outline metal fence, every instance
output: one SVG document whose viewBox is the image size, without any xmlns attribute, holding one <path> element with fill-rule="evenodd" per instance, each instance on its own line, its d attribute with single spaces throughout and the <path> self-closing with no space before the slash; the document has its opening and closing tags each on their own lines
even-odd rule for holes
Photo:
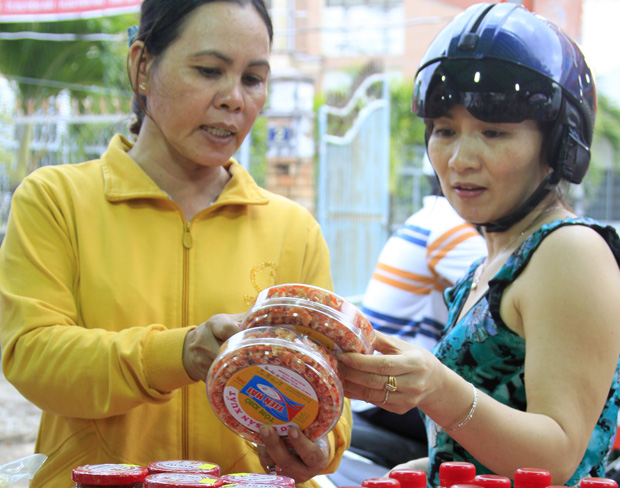
<svg viewBox="0 0 620 488">
<path fill-rule="evenodd" d="M 346 296 L 355 296 L 363 293 L 388 235 L 389 199 L 389 140 L 390 132 L 388 79 L 385 75 L 376 74 L 368 77 L 359 87 L 347 105 L 342 108 L 323 106 L 319 109 L 319 156 L 317 204 L 317 217 L 330 250 L 332 274 L 336 293 Z M 343 121 L 348 121 L 346 131 L 342 131 Z"/>
</svg>

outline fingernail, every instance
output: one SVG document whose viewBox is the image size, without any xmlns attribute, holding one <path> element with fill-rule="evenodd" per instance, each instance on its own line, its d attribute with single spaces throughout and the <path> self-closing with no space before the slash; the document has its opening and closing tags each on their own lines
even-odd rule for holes
<svg viewBox="0 0 620 488">
<path fill-rule="evenodd" d="M 349 365 L 351 361 L 348 355 L 344 353 L 338 356 L 337 359 L 342 362 L 346 365 Z"/>
<path fill-rule="evenodd" d="M 291 437 L 295 439 L 299 438 L 299 433 L 298 429 L 291 427 L 290 427 L 288 432 Z"/>
<path fill-rule="evenodd" d="M 259 431 L 261 435 L 263 438 L 267 438 L 270 436 L 271 430 L 267 425 L 264 424 L 259 427 Z"/>
</svg>

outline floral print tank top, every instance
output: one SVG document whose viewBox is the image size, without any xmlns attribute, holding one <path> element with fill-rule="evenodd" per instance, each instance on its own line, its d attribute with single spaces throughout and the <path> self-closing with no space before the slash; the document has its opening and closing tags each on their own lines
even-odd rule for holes
<svg viewBox="0 0 620 488">
<path fill-rule="evenodd" d="M 456 322 L 470 290 L 475 269 L 482 262 L 483 258 L 476 261 L 465 276 L 453 287 L 445 291 L 444 296 L 450 312 L 441 340 L 434 349 L 434 354 L 447 366 L 481 390 L 503 404 L 525 411 L 527 403 L 524 381 L 525 340 L 509 329 L 502 321 L 499 311 L 503 292 L 521 273 L 544 238 L 561 226 L 572 225 L 585 225 L 597 231 L 607 242 L 620 266 L 620 239 L 613 228 L 603 226 L 590 218 L 568 218 L 546 224 L 526 239 L 508 259 L 489 284 L 489 290 L 467 313 L 460 321 Z M 579 467 L 568 482 L 566 486 L 576 486 L 586 476 L 603 477 L 608 455 L 613 444 L 617 428 L 618 408 L 620 404 L 619 370 L 618 366 L 608 398 Z M 440 463 L 447 461 L 464 461 L 474 463 L 478 473 L 492 473 L 477 461 L 439 426 L 426 416 L 426 425 L 428 434 L 430 470 L 427 483 L 433 487 L 439 486 L 438 474 Z"/>
</svg>

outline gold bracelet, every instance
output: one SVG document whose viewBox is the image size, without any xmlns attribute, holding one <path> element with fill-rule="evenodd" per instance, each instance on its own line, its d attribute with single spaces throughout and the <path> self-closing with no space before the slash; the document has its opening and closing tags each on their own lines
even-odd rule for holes
<svg viewBox="0 0 620 488">
<path fill-rule="evenodd" d="M 465 425 L 470 421 L 474 414 L 475 410 L 477 406 L 478 395 L 477 394 L 477 390 L 474 385 L 470 381 L 469 385 L 470 384 L 474 392 L 474 397 L 472 405 L 470 410 L 466 418 L 454 427 L 444 429 L 447 431 L 454 431 L 459 429 Z"/>
</svg>

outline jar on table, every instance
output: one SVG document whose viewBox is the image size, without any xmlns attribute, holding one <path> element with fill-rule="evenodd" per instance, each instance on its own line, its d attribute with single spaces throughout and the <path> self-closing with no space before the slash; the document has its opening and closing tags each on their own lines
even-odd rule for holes
<svg viewBox="0 0 620 488">
<path fill-rule="evenodd" d="M 231 473 L 233 474 L 222 475 L 221 478 L 224 482 L 225 485 L 244 486 L 242 487 L 253 486 L 263 487 L 268 486 L 274 486 L 286 488 L 295 488 L 295 479 L 286 476 L 274 474 L 258 473 Z"/>
<path fill-rule="evenodd" d="M 204 488 L 208 486 L 212 488 L 220 488 L 224 483 L 219 477 L 192 473 L 159 473 L 155 474 L 150 474 L 145 478 L 144 488 L 175 488 L 179 487 L 192 488 Z"/>
<path fill-rule="evenodd" d="M 149 463 L 147 466 L 149 474 L 168 473 L 172 472 L 177 473 L 189 473 L 216 476 L 216 477 L 220 475 L 220 466 L 213 463 L 196 460 L 163 460 Z"/>
<path fill-rule="evenodd" d="M 72 480 L 76 483 L 74 488 L 95 488 L 99 487 L 118 488 L 143 488 L 145 479 L 148 474 L 148 469 L 137 465 L 121 464 L 95 464 L 78 466 L 72 470 Z"/>
</svg>

